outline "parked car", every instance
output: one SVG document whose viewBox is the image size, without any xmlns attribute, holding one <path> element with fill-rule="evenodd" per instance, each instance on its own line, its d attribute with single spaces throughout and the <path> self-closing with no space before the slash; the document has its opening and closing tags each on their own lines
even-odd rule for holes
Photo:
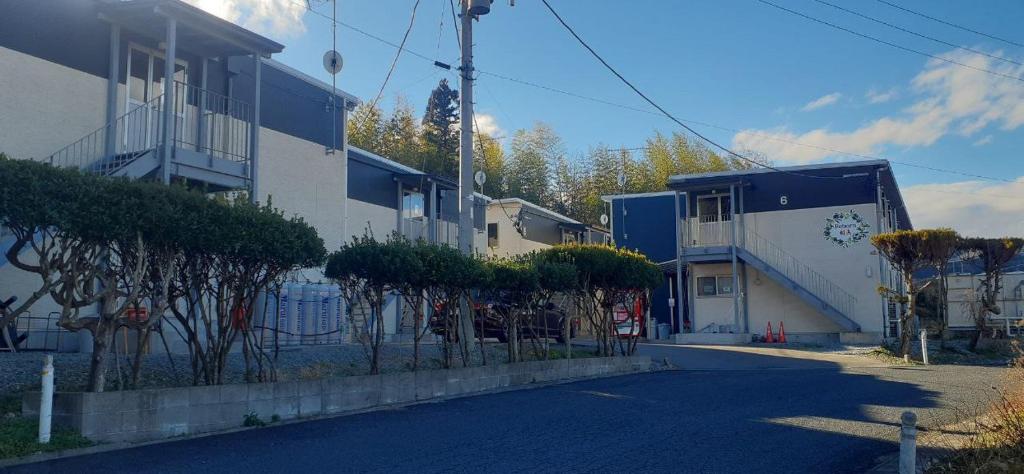
<svg viewBox="0 0 1024 474">
<path fill-rule="evenodd" d="M 522 316 L 521 333 L 523 337 L 531 337 L 534 333 L 539 337 L 544 337 L 546 320 L 546 334 L 560 343 L 565 343 L 564 330 L 565 320 L 568 316 L 566 312 L 550 302 L 543 311 L 532 311 L 528 314 Z M 474 335 L 478 338 L 482 330 L 484 338 L 492 337 L 497 339 L 501 342 L 507 342 L 508 338 L 503 315 L 508 305 L 496 302 L 475 304 Z M 443 306 L 438 305 L 429 323 L 431 329 L 435 334 L 444 336 L 446 330 L 445 326 L 439 315 L 444 313 Z M 580 325 L 578 319 L 573 319 L 570 323 L 570 338 L 574 338 L 578 335 Z"/>
</svg>

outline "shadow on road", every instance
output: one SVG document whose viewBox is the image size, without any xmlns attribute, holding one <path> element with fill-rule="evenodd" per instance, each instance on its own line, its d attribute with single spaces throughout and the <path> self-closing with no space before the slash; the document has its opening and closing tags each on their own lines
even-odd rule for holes
<svg viewBox="0 0 1024 474">
<path fill-rule="evenodd" d="M 876 457 L 896 449 L 896 421 L 902 409 L 933 410 L 943 395 L 911 383 L 886 380 L 870 375 L 842 372 L 840 365 L 829 361 L 790 358 L 690 347 L 689 362 L 696 369 L 743 366 L 744 370 L 680 370 L 593 380 L 529 390 L 495 394 L 168 443 L 14 468 L 10 472 L 244 472 L 574 472 L 616 471 L 659 472 L 863 472 Z"/>
</svg>

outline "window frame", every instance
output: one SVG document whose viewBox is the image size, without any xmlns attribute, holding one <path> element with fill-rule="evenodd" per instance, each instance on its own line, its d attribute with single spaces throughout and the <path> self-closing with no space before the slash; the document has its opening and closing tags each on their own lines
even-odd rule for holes
<svg viewBox="0 0 1024 474">
<path fill-rule="evenodd" d="M 730 274 L 711 274 L 705 275 L 697 276 L 695 280 L 695 293 L 698 298 L 732 297 L 735 290 L 733 287 L 733 276 Z M 715 290 L 713 294 L 708 294 L 703 291 L 704 287 L 700 282 L 705 279 L 714 279 L 714 288 Z M 730 288 L 730 292 L 722 292 L 722 286 L 720 283 L 723 279 L 727 281 Z"/>
</svg>

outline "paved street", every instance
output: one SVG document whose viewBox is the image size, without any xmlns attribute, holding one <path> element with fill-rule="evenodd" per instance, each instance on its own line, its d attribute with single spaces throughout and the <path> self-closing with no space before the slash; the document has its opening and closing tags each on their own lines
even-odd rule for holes
<svg viewBox="0 0 1024 474">
<path fill-rule="evenodd" d="M 771 349 L 645 346 L 641 350 L 659 360 L 666 357 L 683 370 L 620 377 L 483 396 L 155 445 L 15 468 L 9 471 L 39 474 L 45 472 L 371 472 L 612 472 L 624 470 L 654 472 L 864 472 L 877 456 L 896 450 L 897 418 L 903 408 L 915 409 L 926 426 L 938 427 L 953 421 L 955 409 L 971 409 L 991 395 L 1002 369 L 975 367 L 927 367 L 889 368 L 872 359 Z"/>
</svg>

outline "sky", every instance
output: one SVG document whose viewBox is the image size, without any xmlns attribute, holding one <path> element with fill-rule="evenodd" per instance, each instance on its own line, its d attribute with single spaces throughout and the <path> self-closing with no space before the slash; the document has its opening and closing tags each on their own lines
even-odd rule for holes
<svg viewBox="0 0 1024 474">
<path fill-rule="evenodd" d="M 780 166 L 872 158 L 890 159 L 915 228 L 949 226 L 965 234 L 988 236 L 1024 235 L 1024 162 L 1019 151 L 1024 143 L 1024 78 L 1024 49 L 1024 2 L 1005 0 L 978 2 L 923 0 L 826 0 L 848 12 L 816 0 L 585 0 L 548 0 L 564 19 L 601 55 L 657 103 L 710 138 L 735 149 L 758 151 Z M 478 73 L 474 100 L 480 129 L 505 140 L 516 130 L 547 122 L 564 139 L 568 153 L 578 155 L 595 145 L 635 148 L 656 132 L 669 133 L 680 130 L 609 73 L 577 43 L 538 0 L 496 0 L 490 13 L 474 24 L 474 54 Z M 337 48 L 345 60 L 337 86 L 367 102 L 377 95 L 398 49 L 368 35 L 398 44 L 409 25 L 415 0 L 337 0 Z M 313 0 L 310 12 L 304 0 L 186 0 L 287 45 L 276 59 L 329 83 L 320 61 L 332 45 L 331 1 Z M 420 110 L 441 77 L 457 86 L 457 73 L 435 67 L 432 60 L 457 65 L 459 53 L 448 0 L 419 0 L 406 48 L 381 95 L 380 106 L 389 110 L 400 95 Z M 875 41 L 772 7 L 767 2 L 867 36 Z M 893 4 L 981 33 L 974 33 L 903 11 Z M 522 81 L 590 98 L 584 99 L 515 81 Z M 907 31 L 871 21 L 867 16 Z"/>
</svg>

